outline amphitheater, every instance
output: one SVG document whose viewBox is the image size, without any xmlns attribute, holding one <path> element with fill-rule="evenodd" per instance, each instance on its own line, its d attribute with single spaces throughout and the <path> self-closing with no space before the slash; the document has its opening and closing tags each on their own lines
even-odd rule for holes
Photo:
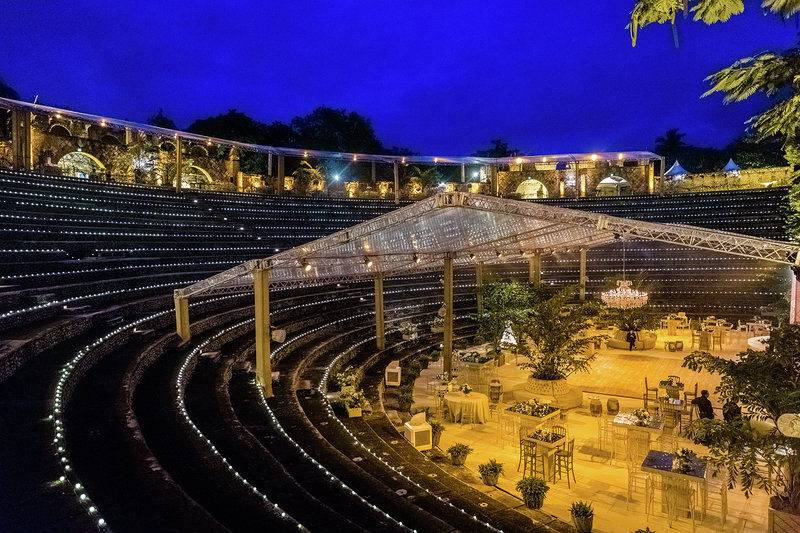
<svg viewBox="0 0 800 533">
<path fill-rule="evenodd" d="M 527 509 L 511 487 L 484 487 L 471 475 L 415 449 L 401 431 L 409 415 L 398 410 L 396 394 L 383 382 L 387 364 L 398 359 L 403 364 L 443 344 L 442 334 L 425 331 L 404 340 L 402 322 L 431 323 L 445 301 L 451 301 L 449 339 L 455 349 L 470 345 L 477 330 L 471 316 L 477 308 L 475 256 L 450 259 L 452 284 L 440 270 L 448 257 L 417 257 L 375 281 L 369 253 L 349 256 L 350 267 L 323 275 L 323 258 L 306 277 L 306 245 L 349 232 L 426 202 L 464 202 L 482 198 L 474 193 L 440 192 L 421 201 L 290 196 L 261 192 L 223 192 L 126 183 L 102 183 L 23 167 L 0 170 L 0 291 L 0 531 L 267 531 L 307 529 L 313 531 L 571 531 L 568 508 Z M 594 298 L 623 267 L 621 247 L 626 246 L 626 270 L 649 280 L 650 306 L 662 315 L 681 310 L 692 316 L 714 315 L 745 321 L 781 299 L 792 285 L 794 255 L 771 260 L 748 253 L 733 254 L 702 244 L 634 237 L 593 242 L 564 241 L 537 255 L 537 271 L 517 240 L 520 255 L 481 262 L 482 276 L 536 281 L 559 286 L 581 283 L 588 298 Z M 732 236 L 791 249 L 785 229 L 786 187 L 699 193 L 560 198 L 505 202 L 588 218 L 599 233 L 604 220 L 673 231 L 704 227 L 703 235 Z M 362 417 L 349 418 L 329 402 L 329 378 L 347 364 L 362 370 L 361 386 L 373 409 Z M 630 395 L 590 376 L 581 382 L 584 393 L 613 394 L 633 404 L 641 386 L 637 380 Z M 749 508 L 727 520 L 739 531 L 761 531 L 766 510 Z M 296 262 L 291 276 L 256 279 L 283 258 Z M 624 495 L 608 506 L 610 516 L 642 517 L 641 507 L 627 512 Z M 585 494 L 602 491 L 587 472 L 583 477 Z M 605 521 L 602 531 L 628 531 Z M 581 406 L 575 420 L 589 412 Z"/>
</svg>

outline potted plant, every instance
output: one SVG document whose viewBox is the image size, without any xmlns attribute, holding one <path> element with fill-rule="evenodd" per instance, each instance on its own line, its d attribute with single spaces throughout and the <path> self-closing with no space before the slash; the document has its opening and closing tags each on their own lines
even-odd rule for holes
<svg viewBox="0 0 800 533">
<path fill-rule="evenodd" d="M 449 447 L 447 451 L 451 458 L 452 465 L 458 466 L 463 465 L 467 456 L 474 450 L 469 446 L 462 443 L 456 443 Z"/>
<path fill-rule="evenodd" d="M 441 354 L 440 350 L 436 349 L 435 349 L 430 352 L 429 357 L 430 362 L 438 362 L 441 356 Z"/>
<path fill-rule="evenodd" d="M 577 533 L 591 533 L 593 520 L 593 509 L 591 504 L 581 501 L 577 501 L 572 504 L 570 511 L 572 519 Z"/>
<path fill-rule="evenodd" d="M 545 497 L 549 487 L 543 479 L 531 476 L 520 480 L 516 486 L 517 490 L 521 493 L 524 502 L 526 506 L 532 509 L 540 509 L 543 505 Z"/>
<path fill-rule="evenodd" d="M 685 431 L 685 436 L 708 447 L 712 463 L 726 467 L 731 485 L 740 485 L 748 498 L 755 487 L 763 488 L 770 496 L 770 524 L 775 519 L 788 525 L 786 531 L 800 531 L 800 438 L 781 422 L 800 412 L 800 395 L 797 390 L 800 379 L 800 325 L 784 323 L 772 331 L 764 351 L 748 350 L 731 359 L 715 356 L 708 352 L 696 351 L 685 357 L 683 365 L 694 371 L 707 371 L 721 376 L 716 392 L 723 401 L 737 397 L 746 407 L 742 417 L 730 422 L 714 419 L 699 419 L 691 423 Z"/>
<path fill-rule="evenodd" d="M 398 410 L 405 412 L 409 412 L 414 400 L 413 395 L 413 383 L 411 386 L 405 385 L 399 388 L 397 394 Z"/>
<path fill-rule="evenodd" d="M 510 325 L 511 329 L 515 330 L 515 337 L 520 338 L 516 333 L 521 330 L 521 325 L 530 311 L 535 292 L 529 284 L 514 281 L 508 282 L 497 281 L 483 286 L 483 311 L 475 316 L 479 330 L 479 336 L 489 342 L 495 350 L 499 351 L 505 330 Z"/>
<path fill-rule="evenodd" d="M 402 335 L 403 340 L 412 340 L 417 337 L 416 326 L 413 322 L 409 321 L 404 321 L 400 324 L 399 329 Z"/>
<path fill-rule="evenodd" d="M 444 318 L 437 315 L 434 319 L 432 323 L 430 328 L 432 333 L 442 333 L 444 330 Z"/>
<path fill-rule="evenodd" d="M 346 389 L 339 397 L 339 401 L 344 405 L 350 418 L 362 416 L 362 409 L 368 405 L 368 402 L 362 391 L 358 390 L 351 391 Z"/>
<path fill-rule="evenodd" d="M 494 459 L 490 459 L 487 463 L 483 463 L 478 466 L 478 469 L 483 481 L 486 485 L 493 486 L 497 484 L 498 478 L 503 470 L 503 465 Z"/>
<path fill-rule="evenodd" d="M 444 424 L 440 420 L 436 419 L 429 419 L 428 423 L 430 424 L 432 432 L 432 445 L 437 448 L 439 447 L 442 432 L 445 430 Z"/>
<path fill-rule="evenodd" d="M 587 335 L 596 305 L 588 302 L 571 303 L 576 294 L 576 287 L 567 287 L 548 299 L 543 300 L 534 305 L 524 324 L 526 349 L 524 353 L 527 362 L 520 364 L 530 372 L 525 389 L 537 396 L 551 396 L 558 407 L 567 409 L 579 406 L 582 402 L 582 392 L 567 385 L 567 377 L 576 372 L 588 372 L 591 363 L 595 357 L 594 344 L 596 339 L 605 339 L 604 335 Z"/>
</svg>

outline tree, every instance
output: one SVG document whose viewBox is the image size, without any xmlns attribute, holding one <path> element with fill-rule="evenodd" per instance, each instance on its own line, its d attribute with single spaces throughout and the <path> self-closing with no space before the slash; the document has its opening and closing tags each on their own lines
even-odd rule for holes
<svg viewBox="0 0 800 533">
<path fill-rule="evenodd" d="M 747 497 L 756 488 L 763 488 L 767 493 L 777 495 L 782 506 L 800 514 L 800 439 L 782 435 L 774 424 L 782 414 L 800 413 L 800 325 L 783 323 L 772 332 L 765 351 L 748 350 L 731 359 L 715 356 L 707 352 L 693 352 L 684 359 L 683 366 L 698 372 L 704 370 L 721 376 L 720 386 L 715 390 L 723 400 L 739 399 L 746 407 L 742 420 L 734 423 L 726 423 L 719 420 L 698 420 L 689 425 L 684 434 L 696 442 L 709 447 L 710 453 L 716 465 L 727 467 L 730 478 L 730 487 L 740 485 Z"/>
<path fill-rule="evenodd" d="M 383 146 L 377 137 L 371 122 L 366 118 L 355 112 L 349 112 L 343 109 L 337 109 L 326 107 L 319 107 L 307 115 L 295 117 L 291 122 L 291 126 L 300 145 L 305 148 L 338 152 L 381 153 Z"/>
<path fill-rule="evenodd" d="M 13 88 L 0 76 L 0 97 L 5 98 L 17 100 L 21 99 L 19 93 Z"/>
<path fill-rule="evenodd" d="M 177 128 L 175 122 L 164 114 L 163 109 L 159 109 L 157 113 L 149 118 L 147 122 L 150 125 L 162 128 L 176 130 Z"/>
<path fill-rule="evenodd" d="M 483 311 L 477 314 L 476 318 L 480 335 L 497 349 L 500 345 L 503 333 L 509 324 L 516 336 L 519 340 L 523 324 L 527 318 L 534 295 L 529 284 L 514 281 L 508 282 L 496 281 L 483 286 Z"/>
<path fill-rule="evenodd" d="M 606 337 L 602 335 L 588 335 L 587 332 L 591 325 L 591 318 L 597 307 L 590 302 L 572 303 L 578 290 L 573 286 L 563 289 L 550 298 L 543 299 L 532 307 L 524 324 L 523 328 L 527 336 L 526 341 L 528 362 L 521 365 L 530 371 L 532 377 L 537 379 L 552 380 L 564 379 L 575 372 L 588 372 L 591 362 L 597 355 L 591 351 L 596 343 Z"/>
<path fill-rule="evenodd" d="M 475 151 L 473 155 L 477 157 L 498 158 L 517 156 L 520 152 L 520 150 L 516 148 L 510 148 L 510 144 L 501 138 L 495 138 L 490 141 L 491 146 L 487 149 Z"/>
<path fill-rule="evenodd" d="M 655 151 L 660 155 L 665 157 L 665 158 L 674 160 L 683 148 L 684 149 L 687 145 L 684 141 L 685 133 L 680 132 L 678 128 L 671 128 L 667 130 L 665 134 L 656 138 L 655 143 Z"/>
</svg>

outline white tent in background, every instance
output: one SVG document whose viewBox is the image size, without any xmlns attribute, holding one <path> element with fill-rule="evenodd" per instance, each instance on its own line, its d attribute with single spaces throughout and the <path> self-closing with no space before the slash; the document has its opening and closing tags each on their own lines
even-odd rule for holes
<svg viewBox="0 0 800 533">
<path fill-rule="evenodd" d="M 671 167 L 667 171 L 664 175 L 671 178 L 678 179 L 683 179 L 688 173 L 680 164 L 678 160 L 676 160 Z"/>
<path fill-rule="evenodd" d="M 620 195 L 624 192 L 630 191 L 630 183 L 622 177 L 611 174 L 599 182 L 597 189 L 599 196 L 616 196 Z"/>
<path fill-rule="evenodd" d="M 733 174 L 738 174 L 741 169 L 740 168 L 733 160 L 731 157 L 728 162 L 723 168 L 722 170 L 724 173 Z"/>
</svg>

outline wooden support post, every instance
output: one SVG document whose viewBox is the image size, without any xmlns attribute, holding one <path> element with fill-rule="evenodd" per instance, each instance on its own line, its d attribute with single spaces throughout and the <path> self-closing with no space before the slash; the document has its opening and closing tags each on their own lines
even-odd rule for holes
<svg viewBox="0 0 800 533">
<path fill-rule="evenodd" d="M 175 189 L 176 193 L 180 193 L 182 188 L 182 167 L 183 163 L 182 156 L 182 142 L 180 137 L 176 137 L 175 147 L 175 167 Z"/>
<path fill-rule="evenodd" d="M 385 349 L 385 328 L 384 305 L 384 297 L 383 284 L 384 278 L 383 273 L 376 273 L 374 280 L 374 293 L 375 315 L 376 339 L 376 347 L 380 350 Z"/>
<path fill-rule="evenodd" d="M 790 293 L 790 300 L 789 323 L 794 324 L 800 323 L 800 280 L 798 280 L 798 276 L 800 276 L 800 268 L 796 267 L 792 267 L 792 277 Z"/>
<path fill-rule="evenodd" d="M 476 290 L 477 308 L 477 312 L 480 313 L 483 311 L 483 266 L 484 266 L 483 262 L 478 262 L 476 265 Z"/>
<path fill-rule="evenodd" d="M 536 253 L 529 258 L 529 282 L 535 284 L 541 284 L 541 253 Z"/>
<path fill-rule="evenodd" d="M 277 156 L 276 171 L 276 188 L 275 193 L 280 196 L 284 193 L 285 185 L 285 166 L 284 155 L 280 154 Z"/>
<path fill-rule="evenodd" d="M 376 183 L 376 162 L 372 160 L 371 165 L 371 179 L 372 183 Z"/>
<path fill-rule="evenodd" d="M 461 164 L 461 172 L 460 176 L 461 182 L 462 184 L 466 183 L 466 166 L 465 164 Z"/>
<path fill-rule="evenodd" d="M 444 260 L 444 303 L 445 307 L 444 326 L 444 333 L 442 353 L 443 359 L 443 371 L 449 373 L 452 369 L 452 351 L 453 329 L 453 259 L 448 255 Z"/>
<path fill-rule="evenodd" d="M 399 169 L 399 165 L 396 161 L 393 165 L 394 189 L 394 198 L 395 204 L 399 204 L 400 198 L 400 190 Z"/>
<path fill-rule="evenodd" d="M 272 394 L 271 350 L 270 339 L 269 284 L 270 273 L 268 269 L 257 268 L 252 271 L 254 286 L 255 321 L 256 374 L 257 382 L 262 386 L 266 396 L 271 398 Z"/>
<path fill-rule="evenodd" d="M 32 142 L 31 113 L 23 109 L 12 108 L 12 156 L 14 168 L 21 170 L 33 170 Z"/>
<path fill-rule="evenodd" d="M 188 303 L 188 298 L 185 297 L 175 296 L 174 299 L 176 322 L 176 332 L 183 342 L 188 341 L 191 337 L 189 316 Z"/>
<path fill-rule="evenodd" d="M 648 194 L 654 194 L 656 185 L 655 182 L 655 171 L 653 162 L 649 160 L 645 162 L 645 174 L 647 178 L 648 190 Z"/>
<path fill-rule="evenodd" d="M 586 291 L 586 266 L 587 250 L 584 248 L 580 248 L 580 259 L 579 282 L 579 297 L 580 301 L 585 301 Z"/>
</svg>

